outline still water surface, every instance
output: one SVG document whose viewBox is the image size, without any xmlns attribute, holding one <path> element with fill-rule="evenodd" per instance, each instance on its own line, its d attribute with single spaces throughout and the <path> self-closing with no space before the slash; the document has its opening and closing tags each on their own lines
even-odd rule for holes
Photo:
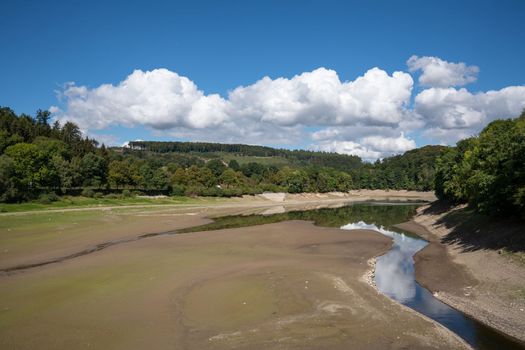
<svg viewBox="0 0 525 350">
<path fill-rule="evenodd" d="M 431 293 L 416 282 L 415 277 L 413 255 L 427 245 L 426 241 L 414 235 L 394 229 L 386 229 L 382 226 L 378 227 L 373 223 L 369 224 L 363 221 L 350 223 L 340 228 L 349 230 L 356 229 L 369 229 L 377 231 L 393 239 L 393 246 L 387 253 L 377 259 L 375 274 L 375 282 L 379 291 L 393 299 L 427 316 L 440 323 L 457 334 L 476 349 L 523 349 L 523 345 L 516 341 L 503 335 L 443 303 L 434 297 Z"/>
</svg>

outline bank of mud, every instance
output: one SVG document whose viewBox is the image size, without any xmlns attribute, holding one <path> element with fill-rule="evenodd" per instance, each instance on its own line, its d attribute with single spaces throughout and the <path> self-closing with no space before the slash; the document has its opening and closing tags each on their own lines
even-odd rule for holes
<svg viewBox="0 0 525 350">
<path fill-rule="evenodd" d="M 449 211 L 436 213 L 428 210 L 429 206 L 424 206 L 419 208 L 415 217 L 409 222 L 398 225 L 399 228 L 418 234 L 429 242 L 427 246 L 415 255 L 416 281 L 432 292 L 436 298 L 489 326 L 520 340 L 525 342 L 525 267 L 500 251 L 488 249 L 468 249 L 456 242 L 451 242 L 447 239 L 454 229 L 442 219 Z"/>
<path fill-rule="evenodd" d="M 0 319 L 0 347 L 4 349 L 48 349 L 55 348 L 124 349 L 163 348 L 192 349 L 319 349 L 323 348 L 338 349 L 359 348 L 374 349 L 397 348 L 439 349 L 466 348 L 452 333 L 376 292 L 361 279 L 369 267 L 368 261 L 390 249 L 391 240 L 374 231 L 357 230 L 350 233 L 334 228 L 319 227 L 304 221 L 286 221 L 272 224 L 177 235 L 156 236 L 119 245 L 76 258 L 9 276 L 0 276 L 0 293 L 2 300 Z M 156 232 L 166 225 L 192 226 L 206 222 L 209 210 L 174 214 L 165 212 L 132 213 L 134 226 L 147 225 L 148 230 Z M 126 215 L 118 220 L 105 217 L 90 218 L 91 232 L 98 238 L 121 235 L 122 225 L 130 218 Z M 83 230 L 72 236 L 84 242 Z M 19 250 L 20 257 L 31 255 L 29 250 Z M 46 229 L 53 231 L 56 225 L 52 224 Z"/>
</svg>

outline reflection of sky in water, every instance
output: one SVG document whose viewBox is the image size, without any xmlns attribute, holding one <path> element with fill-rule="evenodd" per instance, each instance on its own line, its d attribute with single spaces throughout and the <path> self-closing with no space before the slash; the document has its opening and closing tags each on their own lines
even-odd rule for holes
<svg viewBox="0 0 525 350">
<path fill-rule="evenodd" d="M 374 224 L 370 224 L 360 221 L 342 226 L 341 229 L 349 230 L 358 229 L 368 229 L 377 231 L 393 239 L 393 246 L 387 253 L 377 259 L 375 274 L 375 281 L 379 291 L 407 306 L 439 322 L 459 335 L 476 349 L 523 349 L 517 342 L 512 341 L 489 328 L 469 318 L 435 298 L 430 292 L 416 283 L 415 278 L 413 255 L 427 245 L 426 241 L 388 230 L 382 227 L 378 227 Z"/>
<path fill-rule="evenodd" d="M 373 224 L 367 224 L 362 221 L 341 226 L 341 228 L 346 230 L 359 229 L 368 229 L 377 231 L 389 237 L 393 238 L 394 243 L 391 249 L 385 255 L 378 257 L 375 273 L 375 282 L 379 290 L 383 293 L 400 302 L 405 303 L 416 296 L 416 285 L 414 277 L 414 266 L 412 256 L 426 245 L 426 241 L 420 239 L 414 238 L 379 227 Z"/>
</svg>

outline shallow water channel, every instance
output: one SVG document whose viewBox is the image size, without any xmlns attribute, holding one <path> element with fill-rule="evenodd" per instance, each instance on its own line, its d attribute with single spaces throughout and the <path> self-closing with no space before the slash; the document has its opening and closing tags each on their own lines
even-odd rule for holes
<svg viewBox="0 0 525 350">
<path fill-rule="evenodd" d="M 212 223 L 178 231 L 180 233 L 197 231 L 249 226 L 289 220 L 302 220 L 313 221 L 316 225 L 332 227 L 339 227 L 346 230 L 359 229 L 371 229 L 379 232 L 393 239 L 393 246 L 388 252 L 377 259 L 375 275 L 375 283 L 380 292 L 397 301 L 438 322 L 458 335 L 474 348 L 482 350 L 495 349 L 525 349 L 524 345 L 518 341 L 486 326 L 436 299 L 431 293 L 416 282 L 415 277 L 413 255 L 427 245 L 427 242 L 416 235 L 396 229 L 393 225 L 408 221 L 414 214 L 419 204 L 409 203 L 375 202 L 349 204 L 338 208 L 325 208 L 313 210 L 292 211 L 286 212 L 284 208 L 277 214 L 272 211 L 265 211 L 269 215 L 259 214 L 228 216 L 216 218 Z"/>
<path fill-rule="evenodd" d="M 415 276 L 413 256 L 427 245 L 426 241 L 415 235 L 397 230 L 378 227 L 373 223 L 369 224 L 362 221 L 350 223 L 340 228 L 349 230 L 356 229 L 369 229 L 377 231 L 393 239 L 394 243 L 392 247 L 388 252 L 377 259 L 375 274 L 375 283 L 379 291 L 402 304 L 407 306 L 427 316 L 443 325 L 457 334 L 473 347 L 477 349 L 523 349 L 522 345 L 456 310 L 438 300 L 426 289 L 416 282 Z"/>
</svg>

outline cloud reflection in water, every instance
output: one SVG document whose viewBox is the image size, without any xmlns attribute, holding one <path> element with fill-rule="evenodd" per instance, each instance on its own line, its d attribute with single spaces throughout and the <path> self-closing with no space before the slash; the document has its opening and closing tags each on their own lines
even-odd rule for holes
<svg viewBox="0 0 525 350">
<path fill-rule="evenodd" d="M 377 231 L 389 237 L 393 238 L 394 243 L 391 249 L 385 254 L 377 259 L 375 274 L 375 282 L 379 290 L 390 297 L 404 304 L 416 296 L 416 285 L 414 275 L 414 270 L 413 255 L 428 244 L 425 240 L 410 237 L 403 234 L 391 231 L 373 224 L 368 224 L 362 221 L 341 226 L 341 229 L 349 230 L 360 229 L 367 229 Z"/>
</svg>

